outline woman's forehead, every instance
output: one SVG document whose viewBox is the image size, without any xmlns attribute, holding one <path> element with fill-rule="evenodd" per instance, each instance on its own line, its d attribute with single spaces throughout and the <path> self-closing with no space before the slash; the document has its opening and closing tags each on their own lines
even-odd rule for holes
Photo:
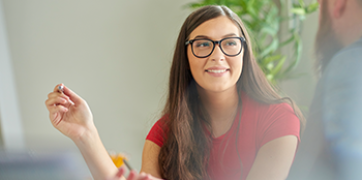
<svg viewBox="0 0 362 180">
<path fill-rule="evenodd" d="M 190 39 L 193 39 L 198 36 L 203 36 L 207 37 L 211 39 L 219 39 L 231 34 L 235 34 L 237 36 L 241 36 L 239 27 L 231 20 L 226 16 L 219 16 L 219 17 L 212 19 L 209 20 L 204 22 L 194 29 L 190 34 Z"/>
</svg>

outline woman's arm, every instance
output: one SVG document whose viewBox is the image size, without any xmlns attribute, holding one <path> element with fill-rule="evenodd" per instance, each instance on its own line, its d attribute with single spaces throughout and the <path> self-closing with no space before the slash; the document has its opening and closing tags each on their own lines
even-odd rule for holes
<svg viewBox="0 0 362 180">
<path fill-rule="evenodd" d="M 160 151 L 161 147 L 149 140 L 146 140 L 143 151 L 142 159 L 142 163 L 141 172 L 143 172 L 152 175 L 152 176 L 157 178 L 161 178 L 161 176 L 158 163 L 158 158 Z"/>
<path fill-rule="evenodd" d="M 101 141 L 96 128 L 93 122 L 93 116 L 85 100 L 69 89 L 64 86 L 64 92 L 58 92 L 58 84 L 50 94 L 49 92 L 48 98 L 45 103 L 49 111 L 49 117 L 53 126 L 65 135 L 73 140 L 82 154 L 95 180 L 103 180 L 114 177 L 118 170 L 112 161 Z"/>
<path fill-rule="evenodd" d="M 115 175 L 118 171 L 117 167 L 114 164 L 111 159 L 100 138 L 96 130 L 96 129 L 92 132 L 86 133 L 83 137 L 77 140 L 73 140 L 79 149 L 94 179 L 95 180 L 103 180 L 108 179 L 115 176 Z"/>
<path fill-rule="evenodd" d="M 58 91 L 58 86 L 63 86 L 62 84 L 56 86 L 52 92 L 48 94 L 48 98 L 45 103 L 48 109 L 51 122 L 55 128 L 68 137 L 72 139 L 79 149 L 87 164 L 92 175 L 95 180 L 116 180 L 123 179 L 124 169 L 119 169 L 114 165 L 100 138 L 97 130 L 93 122 L 93 116 L 85 100 L 84 100 L 70 89 L 64 86 L 64 92 Z M 146 169 L 159 177 L 158 168 L 155 172 L 152 168 L 157 168 L 157 159 L 160 147 L 150 142 L 146 142 L 145 147 L 144 156 L 149 158 L 144 158 L 146 162 Z M 142 180 L 153 179 L 153 177 L 144 173 L 139 174 L 134 171 L 133 170 L 127 178 L 127 180 Z M 156 160 L 156 162 L 148 160 Z M 155 162 L 156 166 L 152 166 Z"/>
<path fill-rule="evenodd" d="M 294 159 L 297 147 L 298 140 L 296 136 L 292 135 L 288 135 L 273 140 L 267 143 L 262 146 L 257 154 L 256 158 L 248 175 L 246 180 L 283 180 L 287 178 L 290 168 Z"/>
</svg>

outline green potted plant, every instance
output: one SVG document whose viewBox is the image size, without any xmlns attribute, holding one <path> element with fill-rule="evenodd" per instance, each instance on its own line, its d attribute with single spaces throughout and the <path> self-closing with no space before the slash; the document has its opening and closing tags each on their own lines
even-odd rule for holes
<svg viewBox="0 0 362 180">
<path fill-rule="evenodd" d="M 304 0 L 223 0 L 200 0 L 200 1 L 188 4 L 187 7 L 192 8 L 196 8 L 207 5 L 223 5 L 227 6 L 240 16 L 244 23 L 252 39 L 254 55 L 259 65 L 271 83 L 276 84 L 282 80 L 297 77 L 293 72 L 300 60 L 302 51 L 301 30 L 301 26 L 307 15 L 314 12 L 318 9 L 318 3 L 315 1 L 308 5 L 305 4 Z M 286 26 L 284 25 L 287 24 L 287 33 L 280 34 L 281 28 Z M 290 48 L 293 50 L 283 50 L 283 48 Z"/>
</svg>

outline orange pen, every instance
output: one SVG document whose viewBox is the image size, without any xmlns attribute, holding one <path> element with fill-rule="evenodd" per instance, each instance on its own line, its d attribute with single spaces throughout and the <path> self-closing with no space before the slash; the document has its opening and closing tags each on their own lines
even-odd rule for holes
<svg viewBox="0 0 362 180">
<path fill-rule="evenodd" d="M 124 164 L 130 171 L 134 169 L 130 166 L 130 165 L 125 156 L 121 155 L 122 154 L 114 155 L 115 154 L 111 155 L 110 156 L 113 162 L 116 166 L 118 168 L 119 168 Z"/>
</svg>

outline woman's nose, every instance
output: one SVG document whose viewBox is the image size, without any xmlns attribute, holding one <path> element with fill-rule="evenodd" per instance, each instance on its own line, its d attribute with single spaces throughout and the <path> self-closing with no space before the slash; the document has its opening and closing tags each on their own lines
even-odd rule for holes
<svg viewBox="0 0 362 180">
<path fill-rule="evenodd" d="M 220 44 L 215 44 L 215 47 L 211 55 L 210 54 L 210 59 L 214 61 L 220 61 L 218 60 L 222 61 L 225 60 L 225 56 L 220 47 Z"/>
</svg>

